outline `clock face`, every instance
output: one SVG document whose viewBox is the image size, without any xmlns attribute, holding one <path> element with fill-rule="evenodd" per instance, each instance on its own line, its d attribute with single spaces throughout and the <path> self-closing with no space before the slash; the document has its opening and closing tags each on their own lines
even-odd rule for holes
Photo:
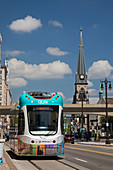
<svg viewBox="0 0 113 170">
<path fill-rule="evenodd" d="M 84 80 L 84 75 L 82 73 L 80 76 L 81 81 L 82 80 Z"/>
</svg>

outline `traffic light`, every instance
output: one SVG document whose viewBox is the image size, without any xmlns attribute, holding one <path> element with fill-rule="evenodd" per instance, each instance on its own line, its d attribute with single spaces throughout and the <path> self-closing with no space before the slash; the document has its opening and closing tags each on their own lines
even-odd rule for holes
<svg viewBox="0 0 113 170">
<path fill-rule="evenodd" d="M 66 120 L 66 115 L 64 115 L 64 119 Z"/>
</svg>

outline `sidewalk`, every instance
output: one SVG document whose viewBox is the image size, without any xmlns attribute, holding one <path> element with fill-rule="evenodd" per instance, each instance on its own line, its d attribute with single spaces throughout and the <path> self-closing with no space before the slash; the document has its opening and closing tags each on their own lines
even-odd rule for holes
<svg viewBox="0 0 113 170">
<path fill-rule="evenodd" d="M 81 144 L 89 145 L 102 146 L 106 146 L 113 147 L 113 143 L 109 144 L 107 144 L 104 142 L 94 142 L 90 141 L 86 142 L 82 141 L 84 142 L 78 141 L 79 142 L 75 141 L 76 143 Z"/>
<path fill-rule="evenodd" d="M 0 166 L 0 170 L 17 170 L 16 166 L 14 165 L 12 160 L 8 154 L 7 152 L 9 149 L 6 143 L 4 146 L 3 164 L 1 165 Z M 85 142 L 77 141 L 76 141 L 74 142 L 78 144 L 91 145 L 100 146 L 113 147 L 113 143 L 111 144 L 105 144 L 105 142 L 93 142 L 91 141 L 87 142 L 83 141 Z"/>
<path fill-rule="evenodd" d="M 6 151 L 9 149 L 7 147 L 5 143 L 4 148 L 3 160 L 3 164 L 1 165 L 0 166 L 0 170 L 17 170 L 17 169 L 13 163 L 11 159 L 7 153 Z"/>
<path fill-rule="evenodd" d="M 0 165 L 0 170 L 10 170 L 9 165 L 8 165 L 4 156 L 3 154 L 3 163 L 4 164 Z"/>
</svg>

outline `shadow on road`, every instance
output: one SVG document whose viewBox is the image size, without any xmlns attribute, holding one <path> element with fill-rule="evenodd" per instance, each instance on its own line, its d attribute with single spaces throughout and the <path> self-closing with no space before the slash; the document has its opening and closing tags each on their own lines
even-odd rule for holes
<svg viewBox="0 0 113 170">
<path fill-rule="evenodd" d="M 55 156 L 19 156 L 15 154 L 10 150 L 9 150 L 7 151 L 6 151 L 11 158 L 11 159 L 22 160 L 30 160 L 28 161 L 33 160 L 59 160 L 63 159 L 62 155 L 61 157 Z"/>
</svg>

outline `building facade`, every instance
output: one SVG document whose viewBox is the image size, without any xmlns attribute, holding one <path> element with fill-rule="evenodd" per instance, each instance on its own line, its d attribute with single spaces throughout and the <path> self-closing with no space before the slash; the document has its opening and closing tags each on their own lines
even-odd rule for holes
<svg viewBox="0 0 113 170">
<path fill-rule="evenodd" d="M 6 80 L 7 70 L 6 66 L 1 66 L 0 71 L 0 105 L 6 105 L 7 104 L 6 101 L 7 91 L 7 87 Z"/>
<path fill-rule="evenodd" d="M 101 128 L 100 135 L 101 133 L 101 137 L 102 135 L 105 136 L 106 128 L 106 116 L 98 116 L 98 124 Z M 99 99 L 97 103 L 98 104 L 106 104 L 106 99 L 103 95 L 103 90 L 101 90 L 101 86 L 100 84 L 99 95 Z M 112 138 L 113 136 L 113 116 L 108 116 L 109 128 L 109 133 Z M 113 97 L 109 97 L 108 95 L 107 99 L 107 103 L 109 104 L 113 104 Z"/>
</svg>

